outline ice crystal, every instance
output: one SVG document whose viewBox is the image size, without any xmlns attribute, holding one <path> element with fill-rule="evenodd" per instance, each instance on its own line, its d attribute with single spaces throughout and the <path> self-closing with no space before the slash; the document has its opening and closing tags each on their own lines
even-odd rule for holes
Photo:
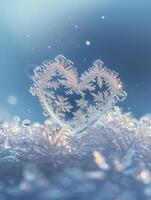
<svg viewBox="0 0 151 200">
<path fill-rule="evenodd" d="M 47 119 L 43 124 L 36 123 L 32 124 L 28 118 L 21 122 L 19 117 L 15 116 L 10 122 L 0 121 L 0 200 L 18 200 L 22 199 L 27 200 L 69 200 L 73 199 L 84 200 L 90 199 L 95 200 L 151 200 L 151 119 L 150 115 L 143 116 L 139 120 L 133 117 L 131 113 L 123 113 L 119 107 L 114 106 L 116 102 L 121 96 L 125 98 L 125 92 L 123 92 L 122 85 L 116 74 L 105 68 L 100 60 L 95 63 L 93 67 L 78 78 L 75 68 L 71 67 L 71 63 L 63 57 L 58 56 L 54 61 L 47 63 L 35 70 L 34 84 L 30 91 L 39 97 L 41 102 L 45 109 L 52 117 Z M 80 134 L 76 135 L 71 133 L 71 128 Z M 85 134 L 80 133 L 85 127 Z M 76 129 L 76 125 L 80 125 L 80 129 Z M 90 115 L 93 120 L 91 122 Z M 86 117 L 83 113 L 86 112 Z"/>
<path fill-rule="evenodd" d="M 86 129 L 90 125 L 97 121 L 101 114 L 111 109 L 118 100 L 122 100 L 126 97 L 126 93 L 122 90 L 122 84 L 118 78 L 116 73 L 106 68 L 101 60 L 97 60 L 94 62 L 92 67 L 85 72 L 79 77 L 73 63 L 61 55 L 59 55 L 53 61 L 45 62 L 40 66 L 35 69 L 35 76 L 33 77 L 34 83 L 30 90 L 32 94 L 38 96 L 43 107 L 45 115 L 50 116 L 62 127 L 67 127 L 73 133 L 79 133 Z"/>
</svg>

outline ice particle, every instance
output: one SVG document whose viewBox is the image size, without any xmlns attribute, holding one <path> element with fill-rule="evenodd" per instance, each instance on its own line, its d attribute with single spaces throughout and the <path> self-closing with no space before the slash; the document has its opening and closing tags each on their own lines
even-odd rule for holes
<svg viewBox="0 0 151 200">
<path fill-rule="evenodd" d="M 92 45 L 91 44 L 91 42 L 87 40 L 86 42 L 85 40 L 85 44 L 88 46 Z"/>
<path fill-rule="evenodd" d="M 96 122 L 99 118 L 102 113 L 110 110 L 117 101 L 123 101 L 127 94 L 123 91 L 122 84 L 119 78 L 117 78 L 117 73 L 113 72 L 105 67 L 102 61 L 98 59 L 93 63 L 92 67 L 82 74 L 80 78 L 77 75 L 77 71 L 72 61 L 66 58 L 62 55 L 58 55 L 55 59 L 51 61 L 43 62 L 43 65 L 38 67 L 34 70 L 35 74 L 33 78 L 34 83 L 32 88 L 31 86 L 30 91 L 34 96 L 36 95 L 39 97 L 41 104 L 44 109 L 44 116 L 49 118 L 49 116 L 53 117 L 57 124 L 61 127 L 65 127 L 73 133 L 81 133 L 92 124 Z M 60 88 L 62 88 L 63 93 L 60 93 Z M 102 89 L 105 87 L 107 89 Z M 79 123 L 81 125 L 79 128 Z"/>
<path fill-rule="evenodd" d="M 22 125 L 23 127 L 27 127 L 30 126 L 31 123 L 29 119 L 25 119 L 24 121 L 23 119 Z"/>
<path fill-rule="evenodd" d="M 30 38 L 30 34 L 27 34 L 26 37 L 29 38 Z"/>
<path fill-rule="evenodd" d="M 13 95 L 9 95 L 11 96 L 8 96 L 7 101 L 10 105 L 16 105 L 18 101 L 17 97 Z"/>
</svg>

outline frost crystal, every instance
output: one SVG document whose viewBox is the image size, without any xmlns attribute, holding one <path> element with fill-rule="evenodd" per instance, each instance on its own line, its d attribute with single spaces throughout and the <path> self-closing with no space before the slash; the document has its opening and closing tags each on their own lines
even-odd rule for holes
<svg viewBox="0 0 151 200">
<path fill-rule="evenodd" d="M 53 117 L 47 119 L 43 124 L 32 123 L 27 118 L 21 122 L 19 117 L 15 116 L 11 122 L 0 121 L 0 200 L 16 200 L 20 199 L 29 200 L 69 200 L 73 199 L 84 200 L 90 199 L 95 200 L 151 200 L 151 115 L 142 116 L 140 120 L 136 119 L 129 113 L 123 113 L 121 109 L 115 105 L 116 101 L 125 98 L 126 94 L 122 89 L 122 85 L 116 74 L 105 68 L 100 60 L 95 62 L 93 67 L 86 72 L 79 78 L 76 71 L 71 62 L 67 60 L 64 57 L 60 56 L 53 61 L 43 63 L 45 64 L 35 70 L 34 84 L 30 91 L 39 97 L 42 104 L 46 112 Z M 72 134 L 71 129 L 75 132 L 80 134 Z M 85 128 L 85 134 L 82 133 Z M 80 127 L 78 130 L 76 126 Z"/>
<path fill-rule="evenodd" d="M 90 125 L 98 120 L 102 113 L 106 112 L 111 109 L 118 100 L 122 100 L 126 97 L 126 93 L 123 91 L 121 82 L 117 77 L 116 73 L 106 68 L 101 60 L 97 60 L 94 62 L 92 67 L 85 72 L 79 77 L 75 68 L 72 62 L 61 55 L 58 55 L 54 61 L 44 62 L 42 66 L 37 67 L 34 72 L 35 72 L 35 76 L 33 78 L 34 83 L 30 90 L 32 94 L 38 96 L 42 105 L 44 109 L 44 113 L 46 116 L 50 116 L 62 127 L 66 127 L 73 133 L 80 133 L 84 130 Z"/>
</svg>

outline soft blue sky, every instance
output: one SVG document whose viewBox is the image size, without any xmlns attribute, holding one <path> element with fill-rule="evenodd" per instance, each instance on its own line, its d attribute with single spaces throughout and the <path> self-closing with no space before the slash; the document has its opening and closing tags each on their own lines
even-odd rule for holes
<svg viewBox="0 0 151 200">
<path fill-rule="evenodd" d="M 97 57 L 101 59 L 111 68 L 118 72 L 128 94 L 128 99 L 120 105 L 126 109 L 130 108 L 134 115 L 139 116 L 146 113 L 151 112 L 151 49 L 151 4 L 150 0 L 95 0 L 91 1 L 83 0 L 14 0 L 0 0 L 0 92 L 0 118 L 5 115 L 8 116 L 18 115 L 22 118 L 29 118 L 33 121 L 43 120 L 41 107 L 36 97 L 32 97 L 28 90 L 32 82 L 28 75 L 28 73 L 33 66 L 40 65 L 43 60 L 50 59 L 60 53 L 73 60 L 80 73 L 88 68 Z M 19 102 L 15 105 L 8 104 L 7 99 L 9 95 L 15 95 Z M 85 43 L 87 40 L 91 41 L 91 45 L 86 47 Z M 103 20 L 101 16 L 105 16 Z"/>
</svg>

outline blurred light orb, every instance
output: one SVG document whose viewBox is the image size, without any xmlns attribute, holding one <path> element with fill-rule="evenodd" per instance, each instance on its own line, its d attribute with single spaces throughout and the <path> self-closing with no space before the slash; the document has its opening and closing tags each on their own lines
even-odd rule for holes
<svg viewBox="0 0 151 200">
<path fill-rule="evenodd" d="M 26 37 L 29 38 L 30 38 L 30 34 L 27 34 Z"/>
<path fill-rule="evenodd" d="M 13 95 L 9 95 L 7 99 L 7 102 L 11 105 L 16 105 L 18 101 L 17 97 Z"/>
<path fill-rule="evenodd" d="M 88 46 L 92 45 L 91 44 L 91 42 L 87 40 L 86 42 L 85 40 L 85 44 Z"/>
<path fill-rule="evenodd" d="M 75 25 L 74 28 L 77 29 L 78 29 L 78 25 Z"/>
</svg>

